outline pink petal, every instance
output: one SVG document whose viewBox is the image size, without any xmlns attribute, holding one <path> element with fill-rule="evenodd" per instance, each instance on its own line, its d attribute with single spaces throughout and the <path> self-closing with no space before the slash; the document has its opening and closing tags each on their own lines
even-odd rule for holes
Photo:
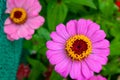
<svg viewBox="0 0 120 80">
<path fill-rule="evenodd" d="M 55 51 L 51 50 L 48 50 L 46 54 L 47 56 L 47 57 L 52 65 L 60 63 L 63 59 L 64 61 L 64 58 L 68 57 L 66 56 L 66 52 L 63 50 L 59 50 Z"/>
<path fill-rule="evenodd" d="M 14 41 L 14 39 L 9 36 L 11 35 L 7 35 L 7 39 L 11 41 Z"/>
<path fill-rule="evenodd" d="M 16 32 L 12 34 L 10 34 L 10 37 L 15 40 L 18 40 L 20 38 Z"/>
<path fill-rule="evenodd" d="M 80 34 L 86 34 L 88 26 L 87 27 L 87 23 L 85 19 L 81 19 L 78 21 L 77 28 L 77 33 Z"/>
<path fill-rule="evenodd" d="M 19 26 L 20 27 L 17 32 L 17 33 L 20 38 L 24 38 L 29 35 L 29 33 L 27 29 L 28 24 L 27 26 L 27 24 L 24 24 Z"/>
<path fill-rule="evenodd" d="M 70 37 L 67 31 L 66 30 L 65 26 L 63 24 L 59 24 L 56 28 L 57 34 L 64 38 L 64 39 L 68 40 L 69 36 Z"/>
<path fill-rule="evenodd" d="M 88 30 L 86 35 L 90 38 L 96 31 L 100 29 L 100 26 L 98 24 L 94 23 L 93 22 L 90 26 L 89 24 Z"/>
<path fill-rule="evenodd" d="M 12 9 L 16 7 L 14 1 L 15 0 L 7 0 L 6 4 L 7 6 L 7 8 L 5 12 L 8 13 L 10 13 Z"/>
<path fill-rule="evenodd" d="M 88 57 L 86 60 L 85 60 L 88 65 L 88 66 L 91 70 L 96 72 L 99 73 L 101 71 L 102 67 L 98 62 L 96 62 Z"/>
<path fill-rule="evenodd" d="M 68 75 L 71 69 L 71 64 L 72 64 L 70 59 L 69 58 L 65 58 L 64 60 L 55 66 L 55 71 L 57 72 L 62 76 L 66 78 Z"/>
<path fill-rule="evenodd" d="M 66 42 L 65 39 L 60 36 L 55 32 L 53 32 L 50 34 L 50 38 L 51 37 L 53 41 L 61 43 L 65 43 Z"/>
<path fill-rule="evenodd" d="M 109 41 L 105 39 L 103 40 L 92 44 L 94 50 L 94 48 L 99 48 L 101 49 L 104 48 L 108 48 L 110 45 Z"/>
<path fill-rule="evenodd" d="M 69 34 L 70 35 L 72 36 L 78 33 L 76 31 L 77 21 L 75 20 L 71 20 L 67 23 L 67 27 L 66 27 Z"/>
<path fill-rule="evenodd" d="M 28 16 L 33 17 L 37 15 L 38 15 L 42 8 L 42 7 L 38 1 L 35 1 L 31 8 L 29 8 L 27 12 L 29 13 Z"/>
<path fill-rule="evenodd" d="M 25 38 L 26 40 L 30 40 L 32 37 L 32 35 L 27 36 Z"/>
<path fill-rule="evenodd" d="M 103 57 L 96 54 L 90 54 L 89 57 L 90 59 L 100 63 L 100 64 L 105 65 L 106 64 L 108 60 L 107 57 Z"/>
<path fill-rule="evenodd" d="M 24 4 L 26 0 L 21 0 L 23 1 L 19 0 L 14 0 L 16 7 L 21 7 L 21 9 Z M 31 0 L 29 0 L 29 1 L 30 1 Z"/>
<path fill-rule="evenodd" d="M 99 30 L 97 31 L 90 37 L 93 43 L 104 39 L 106 36 L 105 32 L 103 30 Z"/>
<path fill-rule="evenodd" d="M 12 20 L 11 22 L 10 18 L 7 18 L 4 24 L 4 25 L 8 25 L 12 24 Z"/>
<path fill-rule="evenodd" d="M 30 35 L 34 34 L 35 30 L 30 27 L 29 24 L 25 24 L 27 25 L 26 28 L 28 31 L 29 35 Z"/>
<path fill-rule="evenodd" d="M 92 53 L 99 54 L 97 55 L 104 56 L 108 56 L 110 53 L 110 49 L 108 48 L 102 49 L 98 49 L 94 48 L 92 51 Z"/>
<path fill-rule="evenodd" d="M 20 26 L 18 26 L 14 24 L 8 24 L 10 25 L 5 25 L 4 30 L 5 33 L 10 35 L 11 34 L 17 31 L 19 27 Z"/>
<path fill-rule="evenodd" d="M 29 26 L 33 29 L 37 29 L 41 26 L 42 26 L 44 22 L 44 18 L 42 16 L 38 16 L 36 17 L 28 18 L 27 22 L 25 23 L 29 24 Z"/>
<path fill-rule="evenodd" d="M 67 55 L 66 54 L 64 50 L 48 50 L 46 53 L 46 55 L 48 59 L 52 57 L 52 56 L 60 53 L 61 54 Z"/>
<path fill-rule="evenodd" d="M 31 5 L 35 5 L 33 4 L 38 0 L 25 0 L 25 2 L 23 6 L 23 8 L 25 8 L 27 10 L 33 6 Z"/>
<path fill-rule="evenodd" d="M 52 41 L 48 41 L 47 44 L 46 44 L 48 49 L 57 50 L 65 49 L 65 48 L 64 44 L 59 43 Z"/>
<path fill-rule="evenodd" d="M 98 80 L 107 80 L 107 79 L 103 77 L 100 75 L 97 76 Z"/>
<path fill-rule="evenodd" d="M 73 79 L 77 79 L 79 75 L 80 76 L 83 76 L 78 74 L 82 73 L 81 72 L 81 63 L 76 61 L 74 61 L 73 60 L 72 65 L 70 72 L 70 77 Z"/>
<path fill-rule="evenodd" d="M 95 74 L 92 73 L 94 72 L 92 71 L 91 71 L 85 61 L 82 61 L 82 73 L 86 79 L 88 79 Z"/>
<path fill-rule="evenodd" d="M 88 27 L 94 22 L 88 19 L 87 21 L 86 19 L 86 26 L 88 26 Z"/>
<path fill-rule="evenodd" d="M 79 75 L 78 78 L 75 79 L 80 80 L 85 80 L 87 79 L 83 76 L 82 69 L 82 64 L 80 62 L 79 66 L 80 64 L 80 68 L 77 70 L 81 71 L 77 74 Z"/>
</svg>

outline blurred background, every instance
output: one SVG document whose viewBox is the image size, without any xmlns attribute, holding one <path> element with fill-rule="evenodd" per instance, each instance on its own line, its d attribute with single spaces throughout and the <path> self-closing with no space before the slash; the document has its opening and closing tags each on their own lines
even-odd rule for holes
<svg viewBox="0 0 120 80">
<path fill-rule="evenodd" d="M 46 49 L 47 51 L 46 45 L 46 41 L 50 40 L 49 34 L 53 31 L 55 30 L 57 24 L 62 23 L 67 24 L 65 23 L 72 19 L 79 19 L 81 18 L 90 19 L 99 24 L 104 31 L 105 31 L 107 35 L 106 40 L 107 38 L 110 42 L 111 43 L 110 50 L 109 60 L 107 65 L 103 66 L 103 68 L 100 74 L 107 78 L 109 80 L 120 80 L 120 0 L 39 0 L 41 5 L 42 5 L 42 10 L 40 13 L 40 15 L 44 16 L 46 21 L 45 22 L 43 26 L 37 30 L 36 31 L 32 39 L 28 41 L 24 40 L 23 48 L 20 65 L 16 76 L 18 80 L 71 80 L 69 76 L 65 79 L 63 78 L 58 74 L 54 71 L 54 67 L 49 63 L 46 57 Z"/>
</svg>

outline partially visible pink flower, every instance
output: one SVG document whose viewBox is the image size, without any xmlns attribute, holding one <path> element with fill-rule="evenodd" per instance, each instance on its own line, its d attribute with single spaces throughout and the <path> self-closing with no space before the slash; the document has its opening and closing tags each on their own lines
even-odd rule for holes
<svg viewBox="0 0 120 80">
<path fill-rule="evenodd" d="M 17 74 L 17 80 L 23 80 L 23 79 L 28 77 L 30 73 L 30 69 L 28 65 L 21 64 L 18 69 Z"/>
<path fill-rule="evenodd" d="M 52 32 L 50 35 L 52 39 L 53 40 L 48 41 L 46 45 L 47 45 L 48 50 L 46 53 L 47 57 L 52 65 L 55 65 L 55 71 L 59 73 L 61 76 L 66 77 L 67 77 L 69 74 L 72 79 L 84 80 L 88 79 L 94 75 L 94 72 L 99 73 L 102 69 L 102 65 L 105 65 L 107 62 L 107 57 L 109 54 L 109 45 L 110 47 L 109 41 L 105 39 L 106 35 L 104 31 L 102 30 L 100 30 L 100 26 L 99 25 L 95 23 L 90 20 L 81 19 L 79 20 L 72 20 L 68 22 L 66 26 L 64 24 L 60 24 L 56 27 L 56 31 Z"/>
<path fill-rule="evenodd" d="M 40 12 L 42 7 L 41 6 L 39 2 L 39 0 L 7 0 L 7 6 L 6 13 L 9 13 L 10 15 L 10 17 L 6 19 L 5 24 L 4 22 L 5 28 L 4 26 L 4 31 L 7 35 L 7 38 L 12 41 L 14 40 L 18 40 L 20 38 L 24 38 L 28 40 L 31 39 L 33 34 L 34 34 L 34 30 L 39 28 L 39 27 L 43 25 L 44 21 L 44 18 L 41 16 L 39 16 L 39 12 Z"/>
<path fill-rule="evenodd" d="M 98 76 L 92 76 L 91 78 L 87 79 L 84 80 L 108 80 L 106 78 L 100 75 L 96 75 Z M 80 80 L 78 79 L 73 79 L 76 80 Z"/>
<path fill-rule="evenodd" d="M 87 80 L 108 80 L 106 78 L 100 75 L 96 76 L 94 76 Z"/>
</svg>

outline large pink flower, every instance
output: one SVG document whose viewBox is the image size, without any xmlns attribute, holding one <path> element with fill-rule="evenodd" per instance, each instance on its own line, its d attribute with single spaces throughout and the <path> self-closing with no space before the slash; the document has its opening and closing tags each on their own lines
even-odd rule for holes
<svg viewBox="0 0 120 80">
<path fill-rule="evenodd" d="M 10 15 L 10 17 L 6 19 L 5 24 L 4 31 L 7 35 L 7 38 L 10 40 L 18 40 L 20 38 L 31 39 L 33 34 L 34 34 L 34 30 L 39 28 L 42 24 L 43 26 L 44 20 L 45 19 L 41 16 L 39 16 L 39 12 L 41 11 L 41 5 L 40 5 L 38 0 L 7 0 L 7 6 L 6 13 L 9 13 Z"/>
<path fill-rule="evenodd" d="M 51 64 L 55 65 L 55 69 L 61 76 L 66 77 L 67 77 L 69 74 L 72 79 L 82 80 L 89 79 L 92 75 L 93 77 L 94 72 L 98 73 L 101 71 L 102 67 L 103 64 L 104 66 L 107 62 L 107 57 L 109 54 L 109 41 L 105 39 L 106 35 L 104 31 L 102 30 L 100 30 L 100 26 L 97 24 L 89 20 L 81 19 L 77 21 L 76 20 L 72 20 L 68 22 L 66 26 L 62 24 L 60 24 L 56 27 L 56 31 L 51 33 L 51 35 L 50 35 L 52 39 L 51 41 L 48 41 L 46 45 L 47 45 L 48 50 L 46 54 Z"/>
<path fill-rule="evenodd" d="M 96 76 L 94 76 L 87 80 L 108 80 L 106 78 L 100 75 Z"/>
</svg>

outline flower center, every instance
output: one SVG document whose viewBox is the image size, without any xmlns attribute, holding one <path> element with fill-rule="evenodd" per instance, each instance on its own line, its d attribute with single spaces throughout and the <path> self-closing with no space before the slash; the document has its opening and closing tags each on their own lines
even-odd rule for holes
<svg viewBox="0 0 120 80">
<path fill-rule="evenodd" d="M 66 48 L 65 48 L 69 57 L 71 57 L 71 59 L 75 60 L 79 60 L 79 61 L 84 59 L 85 58 L 90 54 L 91 54 L 92 48 L 92 44 L 89 38 L 83 35 L 76 35 L 72 37 L 67 40 L 66 44 Z"/>
<path fill-rule="evenodd" d="M 22 24 L 26 21 L 27 17 L 27 15 L 26 11 L 22 8 L 14 8 L 10 14 L 10 18 L 14 23 L 18 24 Z"/>
</svg>

